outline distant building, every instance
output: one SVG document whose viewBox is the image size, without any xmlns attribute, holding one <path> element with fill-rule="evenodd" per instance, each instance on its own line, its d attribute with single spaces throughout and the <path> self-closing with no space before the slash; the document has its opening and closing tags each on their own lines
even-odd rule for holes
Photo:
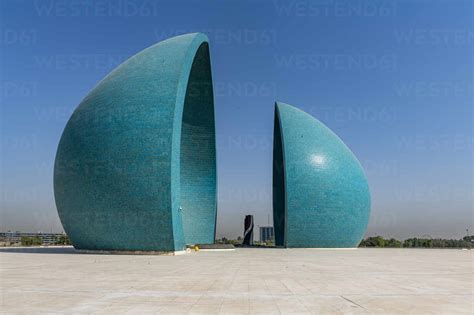
<svg viewBox="0 0 474 315">
<path fill-rule="evenodd" d="M 251 215 L 246 215 L 244 222 L 244 236 L 243 245 L 245 245 L 249 246 L 253 245 L 253 231 L 254 225 L 253 216 Z"/>
<path fill-rule="evenodd" d="M 274 237 L 274 230 L 273 226 L 262 226 L 259 231 L 260 235 L 260 242 L 266 242 L 273 241 Z"/>
<path fill-rule="evenodd" d="M 14 231 L 9 231 L 5 232 L 0 232 L 0 242 L 17 243 L 21 243 L 21 237 L 39 237 L 42 239 L 43 245 L 52 245 L 56 243 L 61 236 L 66 236 L 62 233 L 34 233 Z"/>
</svg>

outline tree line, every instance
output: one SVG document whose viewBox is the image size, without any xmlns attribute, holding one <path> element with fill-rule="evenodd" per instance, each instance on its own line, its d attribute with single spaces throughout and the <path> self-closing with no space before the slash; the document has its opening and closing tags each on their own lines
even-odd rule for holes
<svg viewBox="0 0 474 315">
<path fill-rule="evenodd" d="M 373 236 L 365 239 L 360 242 L 359 247 L 375 247 L 398 248 L 469 248 L 473 247 L 474 236 L 467 236 L 462 239 L 444 239 L 438 238 L 434 239 L 428 238 L 411 238 L 401 241 L 393 238 L 387 239 L 380 236 Z M 21 244 L 24 246 L 35 246 L 42 245 L 44 240 L 39 236 L 30 237 L 26 236 L 21 236 Z M 215 243 L 239 245 L 242 243 L 242 238 L 238 236 L 237 240 L 230 240 L 224 237 L 215 241 L 217 242 Z M 67 235 L 62 235 L 55 240 L 54 245 L 72 245 Z M 273 243 L 269 244 L 273 246 Z"/>
<path fill-rule="evenodd" d="M 385 239 L 380 236 L 372 236 L 374 237 L 369 237 L 361 241 L 358 247 L 375 247 L 404 248 L 471 248 L 472 244 L 472 240 L 474 240 L 474 236 L 467 236 L 462 239 L 444 239 L 438 238 L 434 239 L 428 238 L 410 238 L 403 241 L 398 240 L 393 238 Z"/>
</svg>

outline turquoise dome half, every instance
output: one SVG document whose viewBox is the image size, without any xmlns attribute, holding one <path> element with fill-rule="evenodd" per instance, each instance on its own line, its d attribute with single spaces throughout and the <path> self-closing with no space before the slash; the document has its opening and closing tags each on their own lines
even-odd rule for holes
<svg viewBox="0 0 474 315">
<path fill-rule="evenodd" d="M 273 167 L 273 206 L 276 246 L 314 248 L 333 248 L 356 247 L 364 236 L 370 215 L 370 193 L 366 177 L 358 160 L 340 138 L 322 123 L 308 114 L 290 105 L 277 102 L 275 108 Z"/>
<path fill-rule="evenodd" d="M 140 52 L 124 62 L 98 83 L 79 105 L 66 125 L 57 150 L 54 173 L 54 190 L 57 209 L 64 228 L 76 248 L 91 250 L 143 251 L 176 251 L 184 249 L 186 244 L 214 243 L 216 216 L 216 158 L 213 90 L 208 40 L 205 35 L 197 33 L 179 36 L 163 41 Z"/>
</svg>

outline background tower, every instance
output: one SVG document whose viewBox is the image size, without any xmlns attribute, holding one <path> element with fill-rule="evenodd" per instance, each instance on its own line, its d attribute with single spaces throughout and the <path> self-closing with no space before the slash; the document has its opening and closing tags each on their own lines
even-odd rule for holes
<svg viewBox="0 0 474 315">
<path fill-rule="evenodd" d="M 244 222 L 244 238 L 243 245 L 245 245 L 249 246 L 253 245 L 253 232 L 254 224 L 253 215 L 246 215 Z"/>
</svg>

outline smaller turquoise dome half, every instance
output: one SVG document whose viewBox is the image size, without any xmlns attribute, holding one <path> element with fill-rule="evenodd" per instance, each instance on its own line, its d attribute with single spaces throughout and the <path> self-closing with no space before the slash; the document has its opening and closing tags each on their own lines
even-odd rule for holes
<svg viewBox="0 0 474 315">
<path fill-rule="evenodd" d="M 276 246 L 289 247 L 322 248 L 357 247 L 366 230 L 370 214 L 370 194 L 368 184 L 361 165 L 354 155 L 338 136 L 322 123 L 310 115 L 290 105 L 277 102 L 275 109 L 273 166 L 273 208 Z"/>
</svg>

